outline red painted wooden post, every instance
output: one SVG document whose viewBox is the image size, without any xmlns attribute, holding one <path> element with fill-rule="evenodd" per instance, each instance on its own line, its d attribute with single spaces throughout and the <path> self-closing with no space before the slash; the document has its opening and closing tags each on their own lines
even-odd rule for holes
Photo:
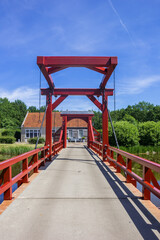
<svg viewBox="0 0 160 240">
<path fill-rule="evenodd" d="M 88 131 L 87 142 L 87 146 L 89 149 L 90 145 L 90 141 L 89 143 L 90 139 L 90 134 L 89 121 L 89 116 L 88 118 Z"/>
<path fill-rule="evenodd" d="M 151 170 L 148 168 L 144 166 L 143 167 L 143 179 L 145 183 L 145 181 L 149 183 L 151 182 Z M 151 192 L 143 186 L 142 191 L 144 200 L 145 199 L 146 200 L 150 200 L 150 194 Z"/>
<path fill-rule="evenodd" d="M 117 164 L 116 171 L 117 173 L 121 173 L 121 170 L 119 166 Z M 117 163 L 120 163 L 120 154 L 117 153 Z"/>
<path fill-rule="evenodd" d="M 22 163 L 22 171 L 28 170 L 28 158 L 27 158 L 23 160 Z M 23 178 L 23 183 L 28 183 L 28 172 Z"/>
<path fill-rule="evenodd" d="M 126 166 L 127 170 L 132 171 L 132 163 L 131 159 L 128 159 L 127 157 L 126 162 Z M 132 177 L 128 174 L 126 174 L 126 181 L 127 183 L 131 183 Z"/>
<path fill-rule="evenodd" d="M 107 95 L 105 91 L 104 90 L 102 97 L 102 127 L 103 133 L 102 137 L 103 141 L 103 162 L 105 159 L 105 145 L 109 146 L 107 145 L 109 145 L 108 132 L 108 118 L 107 103 Z"/>
<path fill-rule="evenodd" d="M 11 166 L 10 166 L 6 168 L 4 174 L 4 184 L 7 183 L 11 182 L 12 178 L 12 171 Z M 11 187 L 4 192 L 4 200 L 11 200 L 12 198 L 12 187 Z"/>
<path fill-rule="evenodd" d="M 37 163 L 38 161 L 38 153 L 37 153 L 33 156 L 34 160 L 34 163 Z M 34 169 L 34 173 L 38 173 L 38 167 L 37 165 Z"/>
<path fill-rule="evenodd" d="M 41 159 L 45 158 L 45 150 L 42 150 L 41 153 Z M 41 166 L 45 166 L 45 164 L 46 160 L 45 160 L 41 162 Z"/>
<path fill-rule="evenodd" d="M 113 160 L 114 154 L 114 153 L 111 149 L 110 154 L 110 155 Z M 111 161 L 110 163 L 111 167 L 112 165 L 115 169 L 116 167 L 115 163 Z"/>
<path fill-rule="evenodd" d="M 46 114 L 46 145 L 50 146 L 49 147 L 49 159 L 51 162 L 52 150 L 52 95 L 50 92 L 47 96 L 47 105 L 48 103 Z"/>
<path fill-rule="evenodd" d="M 67 116 L 63 116 L 64 124 L 64 140 L 63 145 L 65 149 L 67 145 Z"/>
</svg>

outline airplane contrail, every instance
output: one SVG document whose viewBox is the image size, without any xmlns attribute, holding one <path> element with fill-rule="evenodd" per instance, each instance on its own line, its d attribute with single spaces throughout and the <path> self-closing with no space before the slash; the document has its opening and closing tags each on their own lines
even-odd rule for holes
<svg viewBox="0 0 160 240">
<path fill-rule="evenodd" d="M 124 23 L 119 14 L 115 8 L 111 0 L 108 0 L 109 3 L 112 9 L 118 18 L 120 22 L 120 23 L 123 28 L 127 33 L 131 41 L 135 48 L 136 46 L 136 45 L 127 27 Z"/>
</svg>

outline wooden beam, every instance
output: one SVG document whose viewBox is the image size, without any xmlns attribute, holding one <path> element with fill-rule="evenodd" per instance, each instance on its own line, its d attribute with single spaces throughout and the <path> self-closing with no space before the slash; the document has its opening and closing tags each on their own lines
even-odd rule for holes
<svg viewBox="0 0 160 240">
<path fill-rule="evenodd" d="M 87 95 L 87 97 L 99 108 L 102 112 L 102 105 L 95 97 L 91 95 Z"/>
<path fill-rule="evenodd" d="M 97 89 L 93 88 L 95 89 L 90 88 L 86 89 L 80 88 L 75 89 L 73 88 L 54 88 L 53 90 L 49 89 L 41 89 L 41 95 L 47 95 L 50 91 L 51 93 L 51 94 L 56 96 L 59 95 L 76 95 L 74 96 L 79 95 L 92 95 L 101 96 L 104 90 L 99 89 L 99 88 Z M 113 89 L 105 89 L 105 91 L 107 95 L 108 96 L 112 96 L 113 94 Z"/>
<path fill-rule="evenodd" d="M 52 78 L 49 74 L 48 72 L 48 68 L 43 66 L 39 66 L 40 69 L 48 83 L 49 86 L 52 90 L 54 88 L 54 84 Z"/>
<path fill-rule="evenodd" d="M 84 67 L 88 66 L 88 67 L 92 66 L 99 67 L 105 67 L 109 66 L 111 62 L 117 64 L 117 57 L 95 57 L 72 56 L 52 56 L 48 57 L 42 56 L 38 56 L 37 59 L 37 64 L 39 65 L 43 65 L 47 67 L 54 67 L 52 66 L 61 67 Z"/>
<path fill-rule="evenodd" d="M 52 105 L 52 111 L 64 100 L 67 96 L 68 95 L 63 96 L 62 94 Z"/>
</svg>

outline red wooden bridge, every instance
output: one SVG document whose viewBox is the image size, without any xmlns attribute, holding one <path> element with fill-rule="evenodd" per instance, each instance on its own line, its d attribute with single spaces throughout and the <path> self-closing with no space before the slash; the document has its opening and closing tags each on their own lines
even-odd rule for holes
<svg viewBox="0 0 160 240">
<path fill-rule="evenodd" d="M 1 176 L 0 181 L 0 194 L 4 193 L 4 202 L 0 205 L 2 210 L 12 199 L 16 197 L 16 192 L 12 194 L 12 186 L 18 182 L 19 189 L 23 189 L 26 184 L 28 186 L 0 216 L 0 239 L 88 239 L 159 239 L 159 224 L 160 216 L 159 209 L 153 206 L 150 201 L 151 193 L 160 199 L 160 187 L 154 175 L 155 172 L 160 173 L 160 165 L 158 164 L 113 147 L 109 145 L 108 132 L 108 96 L 113 96 L 113 89 L 109 89 L 105 88 L 106 84 L 115 68 L 117 64 L 117 57 L 37 57 L 37 63 L 41 71 L 48 82 L 49 88 L 45 89 L 41 89 L 41 94 L 46 96 L 47 105 L 46 118 L 46 141 L 45 146 L 12 158 L 0 163 Z M 59 137 L 59 141 L 52 143 L 52 112 L 68 95 L 86 95 L 102 112 L 102 144 L 98 134 L 92 125 L 92 114 L 87 115 L 63 115 L 63 124 L 60 131 Z M 60 89 L 55 87 L 51 74 L 69 67 L 85 67 L 103 74 L 103 78 L 100 84 L 99 88 L 79 89 Z M 74 118 L 80 118 L 88 123 L 88 138 L 87 145 L 80 143 L 67 145 L 67 122 Z M 22 171 L 14 177 L 12 175 L 12 166 L 18 162 L 22 162 Z M 132 167 L 134 161 L 143 167 L 143 176 L 141 177 L 135 173 Z M 137 181 L 142 187 L 142 193 L 139 193 L 136 189 Z M 52 96 L 60 96 L 53 104 L 52 102 Z M 102 104 L 97 100 L 95 96 L 102 96 Z M 151 206 L 153 207 L 147 210 L 146 203 Z M 38 176 L 31 182 L 34 175 Z M 124 177 L 120 174 L 124 171 Z"/>
</svg>

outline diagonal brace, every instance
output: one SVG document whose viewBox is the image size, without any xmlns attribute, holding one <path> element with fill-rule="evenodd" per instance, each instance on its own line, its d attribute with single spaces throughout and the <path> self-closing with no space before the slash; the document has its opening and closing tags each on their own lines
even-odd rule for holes
<svg viewBox="0 0 160 240">
<path fill-rule="evenodd" d="M 68 95 L 61 95 L 52 105 L 52 111 L 65 99 Z"/>
<path fill-rule="evenodd" d="M 99 108 L 102 112 L 102 105 L 95 97 L 91 95 L 87 95 L 87 97 Z"/>
<path fill-rule="evenodd" d="M 106 68 L 102 67 L 85 67 L 87 68 L 94 71 L 104 74 L 106 74 Z"/>
<path fill-rule="evenodd" d="M 51 76 L 50 76 L 48 72 L 48 68 L 42 65 L 43 66 L 39 66 L 40 69 L 48 83 L 49 87 L 52 89 L 55 87 Z"/>
<path fill-rule="evenodd" d="M 112 74 L 112 73 L 114 70 L 116 66 L 117 65 L 110 65 L 107 69 L 106 75 L 104 75 L 103 79 L 99 87 L 102 89 L 104 89 L 109 79 Z"/>
<path fill-rule="evenodd" d="M 49 68 L 48 69 L 48 74 L 50 74 L 63 70 L 67 68 L 68 67 L 51 67 Z"/>
</svg>

